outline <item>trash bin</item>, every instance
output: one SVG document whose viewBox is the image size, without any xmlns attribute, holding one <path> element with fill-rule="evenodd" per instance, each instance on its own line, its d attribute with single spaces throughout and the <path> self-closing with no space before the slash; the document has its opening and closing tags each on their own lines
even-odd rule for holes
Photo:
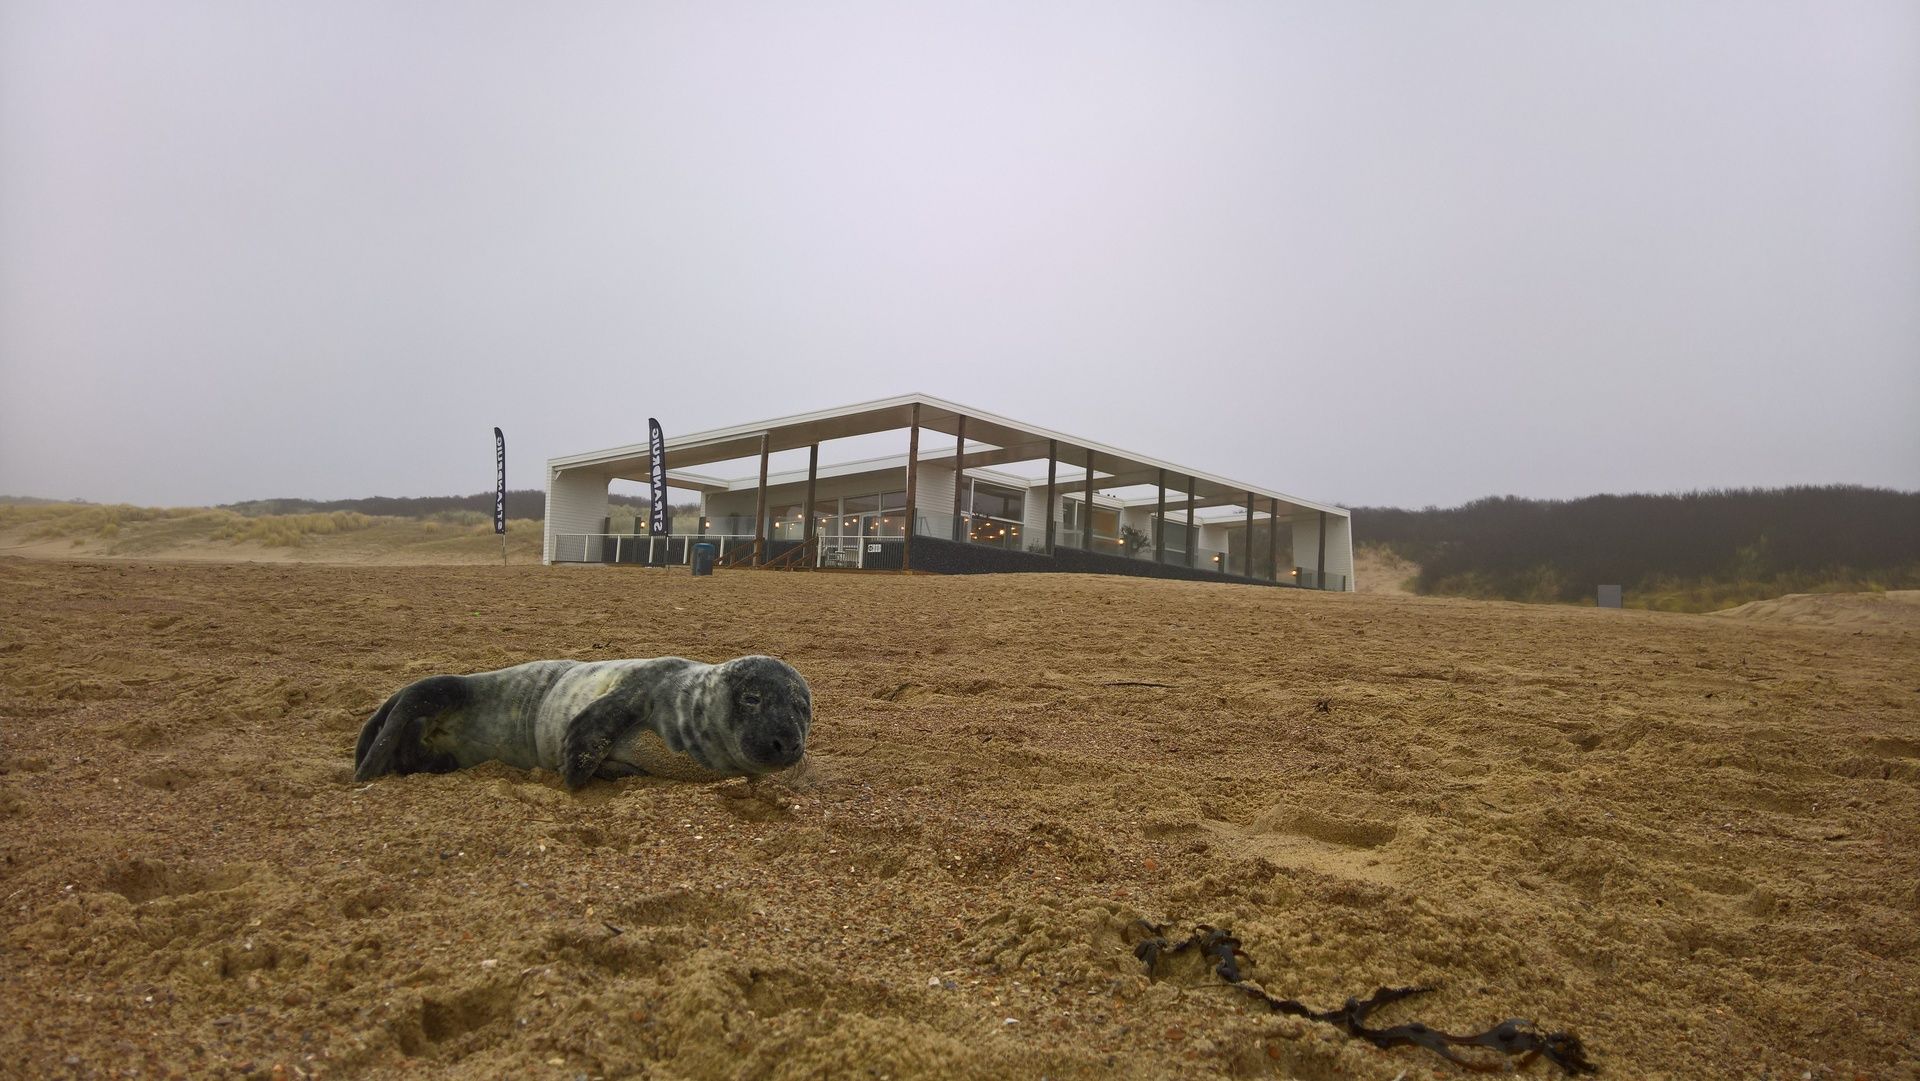
<svg viewBox="0 0 1920 1081">
<path fill-rule="evenodd" d="M 691 563 L 691 573 L 695 576 L 708 576 L 712 574 L 716 549 L 715 544 L 703 542 L 694 545 Z"/>
</svg>

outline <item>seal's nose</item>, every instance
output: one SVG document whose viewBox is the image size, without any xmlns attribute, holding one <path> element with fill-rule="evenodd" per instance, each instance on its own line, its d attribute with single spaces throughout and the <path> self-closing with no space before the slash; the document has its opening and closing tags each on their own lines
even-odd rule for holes
<svg viewBox="0 0 1920 1081">
<path fill-rule="evenodd" d="M 797 731 L 776 731 L 763 733 L 757 738 L 748 740 L 746 749 L 758 764 L 774 769 L 784 768 L 799 761 L 804 751 L 804 741 Z"/>
</svg>

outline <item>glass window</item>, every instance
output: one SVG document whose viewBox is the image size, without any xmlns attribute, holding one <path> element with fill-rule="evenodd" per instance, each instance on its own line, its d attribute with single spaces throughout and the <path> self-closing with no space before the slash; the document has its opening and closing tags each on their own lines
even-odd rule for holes
<svg viewBox="0 0 1920 1081">
<path fill-rule="evenodd" d="M 1161 524 L 1165 547 L 1170 552 L 1184 552 L 1186 540 L 1186 523 L 1179 519 L 1170 517 L 1164 520 L 1155 519 Z"/>
<path fill-rule="evenodd" d="M 966 516 L 969 531 L 968 536 L 972 542 L 1016 549 L 1020 547 L 1021 527 L 1019 523 L 998 519 L 992 519 L 979 515 Z"/>
<path fill-rule="evenodd" d="M 1092 521 L 1096 537 L 1115 538 L 1119 536 L 1119 510 L 1115 508 L 1103 508 L 1096 504 L 1092 510 Z M 1082 528 L 1081 503 L 1078 499 L 1070 499 L 1063 502 L 1062 528 L 1071 534 L 1077 535 Z"/>
<path fill-rule="evenodd" d="M 867 532 L 871 535 L 886 537 L 905 537 L 905 491 L 882 493 L 879 497 L 880 514 L 870 522 Z"/>
<path fill-rule="evenodd" d="M 1023 517 L 1024 493 L 1017 490 L 997 485 L 975 482 L 973 497 L 973 512 L 981 517 L 1002 518 L 1017 521 Z"/>
<path fill-rule="evenodd" d="M 879 509 L 877 496 L 868 495 L 843 498 L 840 520 L 840 534 L 843 539 L 859 538 L 867 527 L 867 520 Z"/>
<path fill-rule="evenodd" d="M 771 518 L 768 535 L 771 540 L 799 540 L 803 537 L 804 523 L 801 516 L 801 509 L 797 504 L 771 508 Z"/>
<path fill-rule="evenodd" d="M 971 513 L 965 516 L 968 539 L 975 543 L 1018 549 L 1021 545 L 1022 519 L 1025 497 L 1022 490 L 972 480 Z"/>
</svg>

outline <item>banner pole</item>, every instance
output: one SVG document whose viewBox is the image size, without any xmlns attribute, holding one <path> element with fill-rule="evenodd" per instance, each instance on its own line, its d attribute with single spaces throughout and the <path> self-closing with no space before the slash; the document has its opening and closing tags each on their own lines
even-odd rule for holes
<svg viewBox="0 0 1920 1081">
<path fill-rule="evenodd" d="M 494 522 L 495 532 L 500 536 L 503 567 L 507 565 L 505 444 L 502 430 L 497 426 L 493 429 L 496 443 L 496 499 L 494 513 Z"/>
</svg>

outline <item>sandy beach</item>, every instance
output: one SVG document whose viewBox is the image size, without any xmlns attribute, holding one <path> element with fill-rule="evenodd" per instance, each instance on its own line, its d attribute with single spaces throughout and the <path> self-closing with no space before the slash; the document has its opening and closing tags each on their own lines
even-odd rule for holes
<svg viewBox="0 0 1920 1081">
<path fill-rule="evenodd" d="M 645 569 L 0 560 L 0 887 L 6 926 L 0 974 L 0 1074 L 23 1077 L 1032 1078 L 1440 1078 L 1470 1075 L 1417 1047 L 1381 1051 L 1319 1023 L 1268 1013 L 1184 956 L 1150 977 L 1131 951 L 1133 921 L 1230 929 L 1261 989 L 1324 1009 L 1385 984 L 1435 988 L 1377 1016 L 1471 1033 L 1513 1016 L 1578 1035 L 1606 1078 L 1920 1078 L 1920 634 L 1906 601 L 1799 603 L 1715 617 L 1073 576 L 908 577 L 734 572 L 703 580 Z M 500 767 L 353 784 L 350 753 L 363 720 L 406 681 L 539 659 L 681 655 L 711 662 L 758 651 L 788 659 L 812 682 L 818 711 L 806 764 L 760 783 L 600 782 L 570 794 L 553 774 Z"/>
</svg>

